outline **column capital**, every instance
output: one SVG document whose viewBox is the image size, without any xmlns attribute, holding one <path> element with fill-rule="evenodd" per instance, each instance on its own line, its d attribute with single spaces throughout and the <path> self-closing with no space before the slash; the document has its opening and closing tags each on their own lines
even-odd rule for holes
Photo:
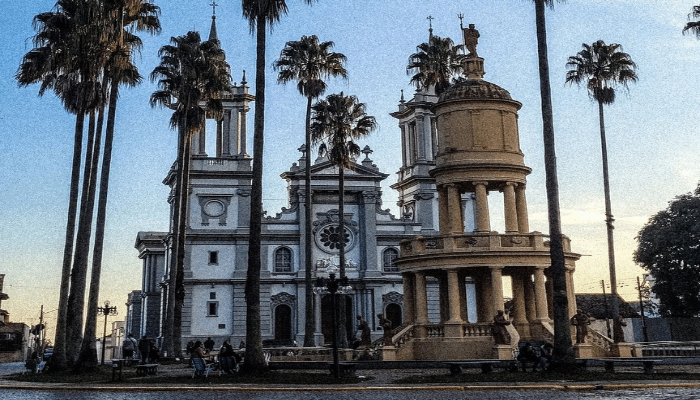
<svg viewBox="0 0 700 400">
<path fill-rule="evenodd" d="M 475 186 L 486 186 L 488 185 L 488 181 L 474 181 L 471 183 Z"/>
</svg>

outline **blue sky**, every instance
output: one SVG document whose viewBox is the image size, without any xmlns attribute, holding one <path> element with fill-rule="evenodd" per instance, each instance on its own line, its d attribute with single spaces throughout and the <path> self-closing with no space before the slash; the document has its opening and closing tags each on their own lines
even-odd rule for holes
<svg viewBox="0 0 700 400">
<path fill-rule="evenodd" d="M 620 43 L 638 65 L 639 82 L 605 109 L 618 272 L 619 292 L 629 299 L 635 299 L 634 282 L 642 272 L 632 261 L 636 235 L 646 221 L 677 195 L 691 191 L 697 187 L 700 141 L 694 117 L 699 114 L 697 68 L 700 63 L 700 41 L 680 33 L 696 0 L 570 0 L 547 11 L 550 67 L 552 82 L 563 230 L 572 240 L 573 250 L 584 255 L 577 265 L 575 279 L 577 292 L 600 292 L 600 279 L 608 280 L 601 163 L 597 108 L 582 88 L 564 86 L 566 58 L 578 52 L 583 44 L 601 40 Z M 408 57 L 428 37 L 428 15 L 432 15 L 434 34 L 460 40 L 458 13 L 480 30 L 479 55 L 485 58 L 486 79 L 510 91 L 513 98 L 523 103 L 519 116 L 521 147 L 532 172 L 527 181 L 531 230 L 547 232 L 539 90 L 533 3 L 527 0 L 385 0 L 319 1 L 310 7 L 299 0 L 287 0 L 289 11 L 268 37 L 267 63 L 270 67 L 287 41 L 315 33 L 322 41 L 335 41 L 335 50 L 348 56 L 348 82 L 331 81 L 329 91 L 356 95 L 378 121 L 381 129 L 365 142 L 375 151 L 371 157 L 381 170 L 392 175 L 384 183 L 384 208 L 395 210 L 396 196 L 390 188 L 400 167 L 399 128 L 389 113 L 396 110 L 402 89 L 408 99 L 413 92 L 405 70 Z M 54 0 L 38 0 L 30 2 L 4 2 L 0 20 L 0 153 L 0 252 L 4 261 L 0 273 L 5 273 L 5 291 L 11 298 L 2 304 L 14 321 L 37 322 L 42 303 L 47 311 L 56 309 L 64 240 L 73 139 L 74 116 L 67 114 L 52 94 L 37 98 L 38 87 L 18 88 L 13 77 L 24 53 L 31 49 L 32 17 L 53 7 Z M 139 88 L 121 91 L 110 192 L 101 298 L 116 304 L 123 317 L 126 294 L 140 287 L 141 264 L 133 247 L 137 231 L 168 229 L 167 188 L 161 183 L 175 156 L 176 134 L 168 128 L 169 111 L 149 108 L 148 99 L 156 86 L 146 80 Z M 305 102 L 294 85 L 278 86 L 271 66 L 268 71 L 264 196 L 266 210 L 273 215 L 285 205 L 286 183 L 278 176 L 300 157 L 295 150 L 303 141 Z M 209 0 L 155 0 L 162 10 L 163 33 L 147 38 L 137 65 L 146 77 L 158 63 L 157 50 L 173 37 L 195 29 L 208 36 L 212 10 Z M 218 34 L 237 82 L 245 69 L 254 93 L 255 40 L 241 14 L 240 1 L 219 0 L 217 11 Z M 252 110 L 248 130 L 252 136 Z"/>
</svg>

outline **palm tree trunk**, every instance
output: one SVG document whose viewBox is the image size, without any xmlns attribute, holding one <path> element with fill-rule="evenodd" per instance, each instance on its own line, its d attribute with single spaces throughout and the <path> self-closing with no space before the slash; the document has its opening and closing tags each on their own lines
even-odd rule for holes
<svg viewBox="0 0 700 400">
<path fill-rule="evenodd" d="M 250 226 L 250 234 L 248 254 L 247 276 L 245 289 L 246 309 L 246 334 L 245 369 L 251 372 L 266 369 L 262 346 L 260 310 L 261 231 L 262 209 L 262 183 L 263 161 L 265 89 L 265 73 L 266 21 L 263 15 L 258 15 L 256 23 L 256 91 L 253 150 L 254 154 L 252 176 Z"/>
<path fill-rule="evenodd" d="M 562 240 L 558 186 L 554 133 L 553 114 L 547 50 L 545 8 L 545 0 L 535 0 L 539 68 L 543 130 L 546 182 L 546 188 L 548 203 L 548 208 L 550 239 L 551 275 L 553 282 L 554 345 L 553 360 L 556 364 L 566 367 L 574 364 L 574 357 L 571 338 L 568 307 L 566 274 Z"/>
<path fill-rule="evenodd" d="M 177 266 L 179 243 L 179 218 L 181 199 L 183 167 L 185 155 L 186 127 L 186 113 L 184 113 L 178 126 L 178 152 L 176 164 L 175 191 L 173 198 L 171 221 L 171 225 L 170 256 L 168 260 L 168 273 L 167 298 L 166 302 L 167 306 L 163 320 L 163 351 L 169 355 L 174 355 L 174 324 L 176 284 L 177 280 Z"/>
<path fill-rule="evenodd" d="M 614 323 L 616 323 L 619 315 L 619 307 L 616 280 L 616 274 L 614 248 L 613 227 L 614 219 L 611 210 L 610 188 L 607 152 L 603 105 L 602 101 L 598 101 L 601 143 L 604 187 L 605 209 L 607 232 L 608 254 L 609 269 L 611 289 L 612 305 L 612 318 Z"/>
<path fill-rule="evenodd" d="M 87 312 L 84 332 L 80 349 L 78 368 L 92 368 L 96 367 L 98 362 L 96 344 L 96 335 L 97 313 L 99 291 L 100 269 L 96 270 L 93 262 L 87 307 Z M 104 118 L 104 105 L 100 111 L 98 120 L 97 137 L 95 145 L 96 150 L 93 156 L 93 171 L 91 174 L 91 181 L 96 182 L 101 141 L 101 135 Z M 91 201 L 94 205 L 96 183 L 91 183 Z M 102 196 L 102 187 L 100 187 L 100 196 Z M 93 251 L 93 261 L 96 255 Z M 92 217 L 92 210 L 89 215 Z M 105 141 L 105 147 L 108 145 Z M 92 218 L 89 220 L 92 224 Z M 104 222 L 102 228 L 104 231 Z M 97 248 L 95 244 L 95 251 Z"/>
<path fill-rule="evenodd" d="M 71 280 L 70 294 L 68 300 L 68 313 L 67 322 L 70 334 L 67 338 L 68 352 L 68 364 L 76 366 L 81 349 L 83 334 L 83 319 L 85 303 L 85 295 L 87 275 L 87 266 L 90 244 L 95 195 L 96 173 L 98 166 L 101 143 L 101 132 L 97 132 L 95 121 L 95 110 L 90 113 L 88 144 L 85 157 L 86 161 L 83 176 L 83 186 L 81 198 L 81 210 L 79 219 Z"/>
<path fill-rule="evenodd" d="M 78 204 L 78 197 L 80 178 L 80 171 L 82 152 L 82 147 L 85 112 L 82 110 L 77 113 L 75 126 L 73 160 L 71 178 L 68 214 L 67 219 L 65 240 L 59 299 L 53 361 L 57 369 L 61 370 L 65 368 L 67 364 L 67 320 L 68 300 L 70 285 L 71 264 L 74 245 L 75 226 Z"/>
<path fill-rule="evenodd" d="M 184 285 L 184 264 L 186 239 L 189 193 L 189 172 L 191 156 L 191 137 L 186 134 L 184 146 L 184 153 L 182 173 L 182 185 L 180 193 L 180 203 L 178 229 L 177 238 L 178 236 L 177 261 L 175 288 L 175 304 L 173 316 L 173 355 L 176 357 L 181 357 L 182 349 L 182 311 L 184 303 L 185 294 Z"/>
<path fill-rule="evenodd" d="M 344 190 L 345 182 L 344 167 L 339 164 L 339 233 L 340 237 L 339 244 L 339 274 L 341 279 L 346 276 L 345 266 L 346 264 L 345 247 L 344 199 Z M 334 312 L 338 312 L 338 325 L 334 328 L 338 330 L 337 340 L 338 338 L 338 347 L 343 348 L 348 348 L 348 336 L 346 324 L 346 306 L 345 295 L 336 295 L 338 298 L 336 304 L 339 309 L 338 311 L 334 310 Z"/>
<path fill-rule="evenodd" d="M 306 160 L 305 165 L 305 196 L 306 200 L 305 207 L 305 241 L 305 259 L 306 263 L 305 268 L 305 328 L 304 347 L 314 347 L 315 343 L 314 336 L 316 327 L 315 324 L 315 312 L 312 273 L 313 264 L 312 257 L 312 226 L 312 215 L 313 209 L 312 205 L 311 182 L 311 137 L 310 126 L 312 98 L 308 96 L 306 111 L 305 134 Z"/>
</svg>

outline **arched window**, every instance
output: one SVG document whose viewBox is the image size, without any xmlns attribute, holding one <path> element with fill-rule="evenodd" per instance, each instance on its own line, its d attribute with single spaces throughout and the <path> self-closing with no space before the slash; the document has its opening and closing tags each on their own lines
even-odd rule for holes
<svg viewBox="0 0 700 400">
<path fill-rule="evenodd" d="M 292 272 L 292 252 L 289 248 L 285 247 L 279 247 L 275 253 L 275 257 L 274 272 L 283 273 Z"/>
<path fill-rule="evenodd" d="M 394 260 L 398 257 L 399 253 L 395 248 L 387 248 L 383 253 L 383 268 L 384 272 L 390 273 L 394 273 L 399 272 L 399 268 L 395 265 Z"/>
</svg>

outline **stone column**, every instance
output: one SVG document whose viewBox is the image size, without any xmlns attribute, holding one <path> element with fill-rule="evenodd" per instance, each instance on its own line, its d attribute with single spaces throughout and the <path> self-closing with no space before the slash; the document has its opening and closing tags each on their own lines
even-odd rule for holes
<svg viewBox="0 0 700 400">
<path fill-rule="evenodd" d="M 574 286 L 573 281 L 573 269 L 568 267 L 566 269 L 567 295 L 568 299 L 569 316 L 572 316 L 576 314 L 576 308 L 577 310 L 576 302 Z"/>
<path fill-rule="evenodd" d="M 240 118 L 239 142 L 240 144 L 240 155 L 247 155 L 247 113 L 250 109 L 246 107 L 245 109 L 241 109 Z"/>
<path fill-rule="evenodd" d="M 426 285 L 426 278 L 424 272 L 415 272 L 415 301 L 416 323 L 419 324 L 427 324 L 428 322 L 427 300 Z"/>
<path fill-rule="evenodd" d="M 438 188 L 438 202 L 439 228 L 440 234 L 448 234 L 450 231 L 449 221 L 448 198 L 448 191 L 444 184 Z"/>
<path fill-rule="evenodd" d="M 223 121 L 223 130 L 221 146 L 221 156 L 226 157 L 231 155 L 230 148 L 231 146 L 230 139 L 232 112 L 231 108 L 225 111 Z"/>
<path fill-rule="evenodd" d="M 514 233 L 518 232 L 518 217 L 516 209 L 515 187 L 517 184 L 513 182 L 507 182 L 503 188 L 504 198 L 505 229 L 506 233 Z"/>
<path fill-rule="evenodd" d="M 216 137 L 216 151 L 215 153 L 217 158 L 222 156 L 223 152 L 223 119 L 221 120 L 216 120 L 216 126 L 217 130 Z"/>
<path fill-rule="evenodd" d="M 529 233 L 529 223 L 527 206 L 525 192 L 525 184 L 519 184 L 515 190 L 516 204 L 518 223 L 518 231 L 521 233 Z"/>
<path fill-rule="evenodd" d="M 534 281 L 535 288 L 536 311 L 536 317 L 538 321 L 551 321 L 549 317 L 548 309 L 547 292 L 545 283 L 544 268 L 543 266 L 538 266 L 535 268 Z"/>
<path fill-rule="evenodd" d="M 478 233 L 486 233 L 490 232 L 490 218 L 489 214 L 487 192 L 486 188 L 487 182 L 474 182 L 475 187 L 476 205 L 477 224 L 476 231 Z"/>
<path fill-rule="evenodd" d="M 463 233 L 463 225 L 461 207 L 461 199 L 458 186 L 454 184 L 447 184 L 448 206 L 448 211 L 449 219 L 450 233 Z"/>
<path fill-rule="evenodd" d="M 492 298 L 491 307 L 491 317 L 495 316 L 498 310 L 503 310 L 504 308 L 503 292 L 502 281 L 502 266 L 493 266 L 489 267 L 491 276 L 491 300 Z"/>
<path fill-rule="evenodd" d="M 416 122 L 415 127 L 416 141 L 418 160 L 426 160 L 426 147 L 424 127 L 424 121 L 425 117 L 422 115 L 416 115 Z"/>
<path fill-rule="evenodd" d="M 416 317 L 415 322 L 416 326 L 415 331 L 416 338 L 423 338 L 427 337 L 426 325 L 428 324 L 427 298 L 426 287 L 426 278 L 424 272 L 415 272 L 415 313 Z"/>
<path fill-rule="evenodd" d="M 414 275 L 411 273 L 402 273 L 403 285 L 403 296 L 404 302 L 403 306 L 404 320 L 407 324 L 411 324 L 415 322 L 415 295 Z"/>
<path fill-rule="evenodd" d="M 532 281 L 531 275 L 528 273 L 524 278 L 524 288 L 525 300 L 526 316 L 527 321 L 531 323 L 537 322 L 536 313 L 536 304 L 534 292 L 534 285 Z"/>
<path fill-rule="evenodd" d="M 431 161 L 433 158 L 433 152 L 432 129 L 432 123 L 430 115 L 426 115 L 423 119 L 423 128 L 424 154 L 425 159 Z"/>
<path fill-rule="evenodd" d="M 514 311 L 513 323 L 517 325 L 527 324 L 525 303 L 524 292 L 524 284 L 522 275 L 518 274 L 511 275 L 512 288 Z"/>
<path fill-rule="evenodd" d="M 458 270 L 447 270 L 448 291 L 449 307 L 449 318 L 448 323 L 461 324 L 464 322 L 461 317 L 460 313 L 461 309 L 460 292 Z"/>
</svg>

